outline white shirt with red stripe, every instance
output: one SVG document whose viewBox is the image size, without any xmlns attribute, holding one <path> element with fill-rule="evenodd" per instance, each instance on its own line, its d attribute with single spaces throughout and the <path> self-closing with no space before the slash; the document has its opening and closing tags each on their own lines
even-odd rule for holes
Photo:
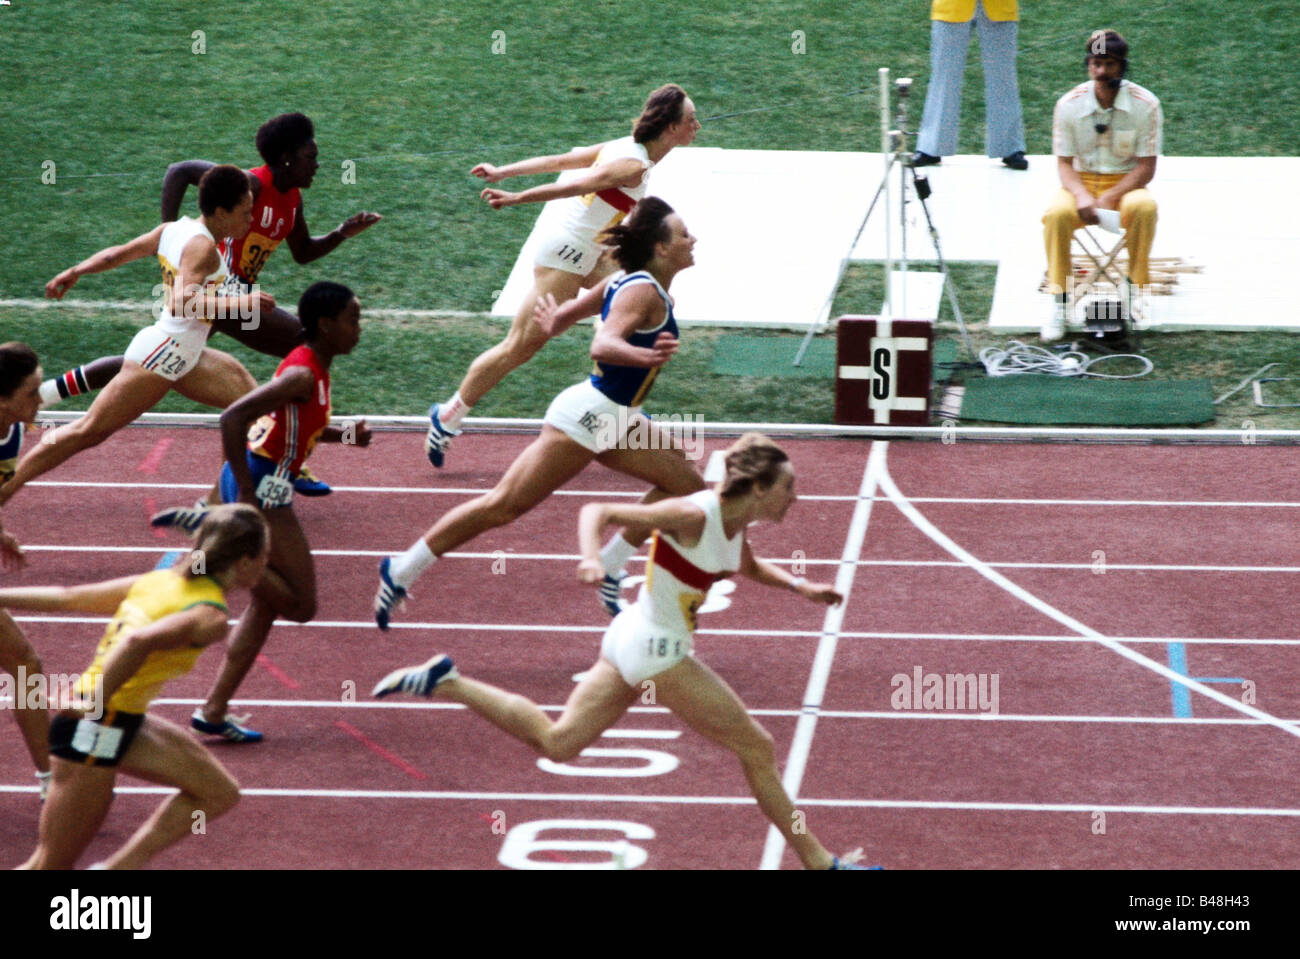
<svg viewBox="0 0 1300 959">
<path fill-rule="evenodd" d="M 696 546 L 686 547 L 661 530 L 654 533 L 647 562 L 646 579 L 636 600 L 642 619 L 655 628 L 688 635 L 696 629 L 697 613 L 713 583 L 730 576 L 739 570 L 745 530 L 728 539 L 724 533 L 720 496 L 714 490 L 704 490 L 685 498 L 705 512 L 705 523 L 703 532 Z"/>
<path fill-rule="evenodd" d="M 614 187 L 566 200 L 567 216 L 565 229 L 574 236 L 588 243 L 596 243 L 596 238 L 602 231 L 621 222 L 637 202 L 646 195 L 648 174 L 653 165 L 644 146 L 630 136 L 604 144 L 593 165 L 593 169 L 617 160 L 631 158 L 641 163 L 644 169 L 641 179 L 635 187 Z"/>
<path fill-rule="evenodd" d="M 175 317 L 171 312 L 171 291 L 180 273 L 180 266 L 184 249 L 195 237 L 204 237 L 215 244 L 213 236 L 202 222 L 187 216 L 182 216 L 177 220 L 166 225 L 160 235 L 157 255 L 163 274 L 163 284 L 167 291 L 162 302 L 161 312 L 155 325 L 170 336 L 177 337 L 208 326 L 210 322 L 196 316 Z M 205 290 L 215 291 L 226 278 L 226 268 L 223 262 L 216 271 L 201 279 L 200 284 Z"/>
<path fill-rule="evenodd" d="M 1160 156 L 1162 144 L 1162 112 L 1159 99 L 1147 89 L 1123 79 L 1111 109 L 1102 109 L 1096 98 L 1094 80 L 1079 84 L 1059 99 L 1054 110 L 1053 155 L 1060 157 L 1073 157 L 1075 170 L 1098 174 L 1123 174 L 1135 168 L 1139 157 Z"/>
</svg>

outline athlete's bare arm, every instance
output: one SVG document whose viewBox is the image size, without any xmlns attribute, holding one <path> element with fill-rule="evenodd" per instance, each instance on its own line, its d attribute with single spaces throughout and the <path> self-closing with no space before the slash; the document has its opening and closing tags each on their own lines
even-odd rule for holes
<svg viewBox="0 0 1300 959">
<path fill-rule="evenodd" d="M 163 181 L 161 203 L 161 223 L 173 222 L 179 218 L 182 200 L 188 187 L 198 185 L 204 173 L 217 164 L 203 160 L 189 160 L 172 164 L 168 167 Z"/>
<path fill-rule="evenodd" d="M 492 183 L 508 178 L 517 176 L 559 172 L 570 169 L 579 169 L 592 166 L 605 145 L 604 143 L 575 149 L 567 153 L 533 158 L 498 167 L 488 163 L 480 163 L 471 170 L 471 174 Z"/>
<path fill-rule="evenodd" d="M 61 299 L 82 275 L 108 271 L 129 262 L 148 256 L 157 254 L 161 235 L 166 224 L 161 224 L 152 230 L 126 243 L 106 248 L 61 273 L 46 284 L 45 291 L 48 298 Z"/>
<path fill-rule="evenodd" d="M 312 237 L 306 224 L 303 207 L 300 200 L 295 220 L 294 226 L 287 239 L 288 246 L 296 263 L 303 264 L 309 263 L 333 251 L 345 240 L 354 237 L 383 218 L 378 212 L 362 211 L 352 215 L 333 231 L 320 237 Z"/>
</svg>

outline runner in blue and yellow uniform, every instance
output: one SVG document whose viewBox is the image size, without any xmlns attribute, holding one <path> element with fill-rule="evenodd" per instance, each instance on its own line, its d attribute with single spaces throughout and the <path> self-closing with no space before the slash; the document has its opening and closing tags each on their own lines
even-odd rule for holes
<svg viewBox="0 0 1300 959">
<path fill-rule="evenodd" d="M 189 671 L 205 647 L 224 638 L 227 631 L 227 592 L 254 585 L 264 572 L 269 551 L 269 531 L 259 512 L 244 504 L 211 510 L 198 531 L 192 551 L 172 568 L 84 586 L 66 587 L 23 587 L 0 589 L 0 607 L 46 612 L 72 610 L 113 616 L 90 666 L 75 685 L 76 702 L 64 703 L 49 726 L 49 750 L 53 760 L 53 782 L 40 819 L 38 846 L 22 869 L 70 869 L 95 837 L 111 805 L 117 770 L 181 791 L 167 799 L 124 846 L 103 863 L 108 868 L 136 868 L 190 832 L 199 812 L 208 822 L 229 810 L 239 801 L 238 784 L 222 766 L 181 728 L 146 711 L 165 682 Z"/>
<path fill-rule="evenodd" d="M 695 240 L 679 216 L 660 198 L 650 197 L 640 201 L 626 220 L 604 233 L 624 271 L 558 308 L 552 296 L 539 301 L 536 320 L 550 336 L 599 311 L 601 316 L 590 351 L 597 368 L 589 379 L 562 392 L 549 407 L 540 436 L 515 460 L 493 490 L 448 512 L 406 552 L 380 561 L 380 586 L 373 605 L 378 626 L 387 630 L 392 610 L 406 597 L 409 586 L 440 556 L 490 529 L 514 521 L 582 471 L 592 461 L 654 484 L 650 497 L 686 495 L 703 488 L 703 482 L 673 438 L 643 417 L 639 406 L 658 373 L 677 350 L 678 342 L 668 289 L 675 275 L 692 264 Z M 627 543 L 628 558 L 637 547 Z"/>
<path fill-rule="evenodd" d="M 363 420 L 346 428 L 330 427 L 330 366 L 334 357 L 352 352 L 360 338 L 360 305 L 348 286 L 320 281 L 305 290 L 297 308 L 307 341 L 290 352 L 278 367 L 274 378 L 231 405 L 220 418 L 226 462 L 220 484 L 222 500 L 247 502 L 260 508 L 272 530 L 272 552 L 265 578 L 253 589 L 252 600 L 233 635 L 220 674 L 205 703 L 191 717 L 192 728 L 236 742 L 249 743 L 262 740 L 262 734 L 243 725 L 248 719 L 226 715 L 229 702 L 256 659 L 276 617 L 302 623 L 312 620 L 316 610 L 316 582 L 310 547 L 291 507 L 295 480 L 318 440 L 367 447 L 371 435 Z M 154 516 L 153 525 L 191 529 L 201 518 L 205 509 L 174 508 Z"/>
<path fill-rule="evenodd" d="M 0 346 L 0 485 L 8 481 L 14 474 L 26 427 L 35 416 L 40 405 L 39 391 L 42 372 L 37 356 L 25 343 L 11 342 Z M 43 799 L 48 789 L 50 769 L 47 743 L 49 726 L 48 713 L 43 703 L 32 703 L 27 700 L 23 683 L 15 685 L 14 715 L 36 770 Z M 0 671 L 15 677 L 33 677 L 42 675 L 42 661 L 7 612 L 0 610 Z M 0 560 L 6 570 L 20 568 L 25 562 L 20 544 L 12 535 L 0 528 Z"/>
<path fill-rule="evenodd" d="M 593 288 L 617 269 L 600 234 L 619 223 L 647 193 L 649 171 L 676 147 L 691 144 L 700 128 L 693 102 L 677 84 L 666 84 L 651 92 L 629 136 L 548 156 L 536 157 L 500 166 L 480 162 L 469 172 L 493 185 L 512 177 L 582 170 L 566 182 L 546 183 L 516 193 L 489 186 L 480 195 L 494 209 L 530 203 L 560 201 L 564 222 L 542 239 L 534 259 L 532 288 L 521 300 L 509 332 L 503 340 L 479 355 L 471 364 L 454 395 L 430 407 L 430 426 L 426 436 L 426 453 L 433 466 L 442 467 L 451 439 L 460 433 L 462 421 L 495 385 L 539 351 L 549 337 L 533 321 L 535 304 L 548 295 L 561 303 L 573 299 L 585 288 Z"/>
</svg>

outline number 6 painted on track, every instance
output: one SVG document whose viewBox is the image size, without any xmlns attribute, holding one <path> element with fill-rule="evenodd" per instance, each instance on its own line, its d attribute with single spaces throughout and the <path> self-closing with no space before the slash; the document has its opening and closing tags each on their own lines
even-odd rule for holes
<svg viewBox="0 0 1300 959">
<path fill-rule="evenodd" d="M 629 821 L 565 819 L 529 821 L 514 826 L 504 839 L 497 861 L 510 868 L 524 870 L 607 870 L 636 868 L 647 862 L 648 854 L 643 847 L 630 844 L 629 840 L 649 840 L 655 837 L 655 831 L 647 825 Z M 618 840 L 570 839 L 539 840 L 539 834 L 548 830 L 596 830 L 620 832 L 627 838 Z M 531 859 L 532 854 L 545 851 L 560 852 L 609 852 L 609 860 L 569 862 Z"/>
</svg>

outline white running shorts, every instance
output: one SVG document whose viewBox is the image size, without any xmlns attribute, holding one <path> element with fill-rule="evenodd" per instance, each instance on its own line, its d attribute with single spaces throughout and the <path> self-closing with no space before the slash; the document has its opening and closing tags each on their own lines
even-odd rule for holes
<svg viewBox="0 0 1300 959">
<path fill-rule="evenodd" d="M 653 627 L 642 618 L 640 608 L 636 603 L 623 610 L 611 623 L 602 638 L 601 655 L 615 665 L 625 682 L 634 687 L 693 655 L 693 637 L 689 634 Z"/>
<path fill-rule="evenodd" d="M 197 366 L 209 332 L 208 325 L 198 326 L 183 333 L 172 334 L 162 330 L 155 324 L 139 331 L 132 340 L 124 355 L 125 359 L 138 363 L 147 370 L 174 383 Z"/>
<path fill-rule="evenodd" d="M 553 400 L 546 412 L 544 422 L 564 433 L 580 445 L 596 454 L 621 446 L 629 430 L 642 418 L 640 407 L 630 408 L 614 402 L 594 387 L 588 379 L 566 389 Z"/>
<path fill-rule="evenodd" d="M 585 277 L 594 270 L 605 247 L 598 244 L 580 239 L 566 232 L 560 232 L 548 237 L 534 256 L 534 266 L 555 269 Z"/>
</svg>

